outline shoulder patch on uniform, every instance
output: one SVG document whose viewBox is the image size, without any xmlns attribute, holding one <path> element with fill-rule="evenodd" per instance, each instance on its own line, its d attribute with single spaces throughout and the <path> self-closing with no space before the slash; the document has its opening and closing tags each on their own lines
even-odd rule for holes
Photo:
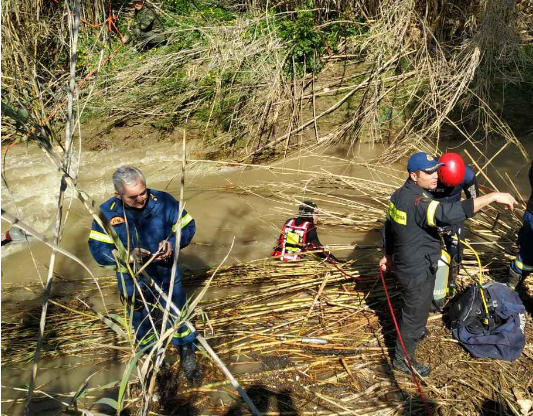
<svg viewBox="0 0 533 416">
<path fill-rule="evenodd" d="M 110 220 L 110 224 L 113 226 L 116 226 L 124 223 L 125 222 L 123 217 L 117 216 L 115 217 L 114 217 Z"/>
<path fill-rule="evenodd" d="M 428 202 L 428 203 L 433 199 L 426 196 L 422 196 L 424 197 L 417 197 L 414 201 L 414 205 L 419 205 L 420 202 Z"/>
</svg>

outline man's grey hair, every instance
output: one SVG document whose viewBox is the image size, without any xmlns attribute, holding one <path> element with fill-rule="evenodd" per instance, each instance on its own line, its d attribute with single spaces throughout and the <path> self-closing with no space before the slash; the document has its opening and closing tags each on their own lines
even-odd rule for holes
<svg viewBox="0 0 533 416">
<path fill-rule="evenodd" d="M 124 194 L 124 185 L 129 186 L 135 185 L 140 179 L 145 185 L 146 183 L 145 177 L 142 172 L 138 168 L 128 165 L 124 165 L 126 166 L 121 166 L 114 172 L 113 177 L 113 181 L 114 187 L 117 193 L 121 196 Z"/>
</svg>

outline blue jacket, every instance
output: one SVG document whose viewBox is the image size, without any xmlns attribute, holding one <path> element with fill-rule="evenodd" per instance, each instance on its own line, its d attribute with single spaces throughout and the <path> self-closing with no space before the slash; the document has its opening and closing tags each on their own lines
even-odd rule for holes
<svg viewBox="0 0 533 416">
<path fill-rule="evenodd" d="M 461 200 L 461 194 L 463 190 L 467 199 L 479 197 L 479 187 L 476 175 L 472 169 L 467 165 L 465 168 L 465 174 L 462 183 L 454 187 L 448 187 L 444 185 L 439 181 L 436 189 L 430 191 L 434 199 L 443 202 L 456 202 Z"/>
<path fill-rule="evenodd" d="M 143 248 L 153 253 L 157 252 L 159 243 L 167 238 L 175 252 L 175 233 L 178 221 L 179 205 L 178 201 L 168 193 L 155 190 L 148 190 L 149 198 L 140 216 L 136 220 L 130 210 L 126 210 L 126 217 L 129 230 L 130 244 L 130 250 L 137 248 Z M 102 266 L 116 266 L 112 251 L 116 248 L 111 237 L 94 220 L 89 238 L 89 248 L 94 259 Z M 101 218 L 106 226 L 112 227 L 127 251 L 128 245 L 128 232 L 124 215 L 123 202 L 114 196 L 100 206 Z M 187 212 L 183 210 L 180 248 L 186 247 L 192 239 L 196 231 L 195 222 Z M 172 261 L 158 261 L 152 263 L 147 270 L 160 278 L 169 277 L 172 266 Z"/>
</svg>

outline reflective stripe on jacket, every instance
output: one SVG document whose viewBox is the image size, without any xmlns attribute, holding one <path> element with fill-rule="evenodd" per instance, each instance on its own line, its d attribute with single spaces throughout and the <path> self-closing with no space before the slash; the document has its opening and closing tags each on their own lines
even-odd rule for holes
<svg viewBox="0 0 533 416">
<path fill-rule="evenodd" d="M 286 222 L 283 227 L 279 239 L 279 244 L 272 254 L 274 256 L 279 256 L 280 260 L 287 261 L 295 261 L 301 258 L 299 254 L 305 249 L 308 243 L 307 237 L 312 224 L 310 221 L 305 221 L 299 225 L 296 225 L 296 219 L 294 218 Z"/>
<path fill-rule="evenodd" d="M 441 254 L 441 241 L 436 228 L 444 225 L 457 224 L 474 215 L 473 208 L 473 199 L 467 199 L 463 201 L 450 203 L 442 202 L 432 199 L 431 194 L 417 185 L 409 178 L 404 185 L 392 194 L 389 206 L 386 222 L 382 232 L 383 248 L 386 255 L 394 255 L 395 269 L 401 273 L 415 273 L 426 267 L 430 267 L 437 264 Z"/>
</svg>

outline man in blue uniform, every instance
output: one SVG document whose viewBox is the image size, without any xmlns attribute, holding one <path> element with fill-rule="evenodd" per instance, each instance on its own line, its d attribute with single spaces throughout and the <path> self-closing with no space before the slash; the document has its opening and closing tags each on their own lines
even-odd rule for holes
<svg viewBox="0 0 533 416">
<path fill-rule="evenodd" d="M 518 237 L 517 244 L 519 248 L 519 252 L 515 259 L 511 261 L 509 269 L 509 276 L 508 285 L 514 290 L 533 270 L 533 160 L 529 170 L 529 180 L 531 188 L 531 195 L 528 202 L 526 210 L 523 217 L 523 224 L 519 232 Z"/>
<path fill-rule="evenodd" d="M 437 170 L 442 164 L 427 154 L 421 152 L 413 154 L 409 159 L 407 166 L 409 177 L 403 186 L 392 194 L 386 221 L 382 232 L 384 256 L 379 263 L 381 269 L 385 271 L 394 269 L 396 276 L 403 287 L 403 299 L 402 316 L 400 324 L 400 332 L 410 361 L 414 370 L 424 377 L 430 373 L 429 366 L 417 362 L 414 357 L 417 346 L 424 334 L 433 294 L 437 266 L 441 253 L 441 241 L 436 227 L 462 223 L 486 205 L 497 202 L 512 208 L 516 202 L 511 195 L 503 193 L 493 193 L 456 202 L 440 202 L 433 199 L 429 191 L 437 187 L 438 177 Z M 410 372 L 403 349 L 398 338 L 396 345 L 393 366 L 397 369 L 406 373 Z"/>
<path fill-rule="evenodd" d="M 117 169 L 113 176 L 115 195 L 100 206 L 102 220 L 106 231 L 94 220 L 89 238 L 89 248 L 95 260 L 103 267 L 112 267 L 116 269 L 118 286 L 121 299 L 126 306 L 132 323 L 138 348 L 146 352 L 150 351 L 157 340 L 159 329 L 156 321 L 158 308 L 164 310 L 166 303 L 150 282 L 150 278 L 168 295 L 170 290 L 171 273 L 176 246 L 176 230 L 178 225 L 179 203 L 170 194 L 146 188 L 146 179 L 138 168 L 130 166 L 122 166 Z M 179 327 L 173 336 L 172 343 L 178 348 L 181 365 L 189 382 L 195 385 L 200 379 L 201 375 L 196 363 L 193 347 L 195 335 L 189 328 L 184 325 Z M 195 233 L 195 220 L 183 209 L 181 220 L 181 234 L 180 249 L 188 245 Z M 178 266 L 174 281 L 171 301 L 182 312 L 186 301 L 186 296 L 182 286 L 182 279 Z M 151 278 L 130 275 L 126 262 L 130 264 L 134 273 L 154 255 L 154 260 L 143 270 Z M 171 309 L 170 325 L 179 319 Z M 116 246 L 112 234 L 118 237 Z"/>
</svg>

